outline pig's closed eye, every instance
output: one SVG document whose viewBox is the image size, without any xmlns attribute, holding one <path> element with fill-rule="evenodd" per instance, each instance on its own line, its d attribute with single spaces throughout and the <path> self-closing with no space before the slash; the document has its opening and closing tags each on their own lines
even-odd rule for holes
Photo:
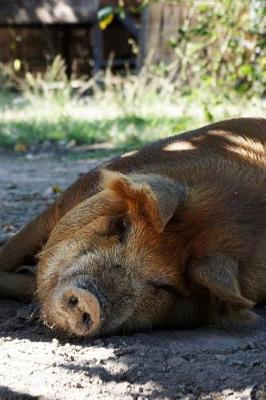
<svg viewBox="0 0 266 400">
<path fill-rule="evenodd" d="M 148 283 L 147 284 L 152 287 L 158 290 L 163 290 L 169 293 L 177 295 L 181 295 L 180 294 L 177 288 L 172 284 L 164 282 L 162 282 L 155 280 L 150 280 L 146 282 Z"/>
</svg>

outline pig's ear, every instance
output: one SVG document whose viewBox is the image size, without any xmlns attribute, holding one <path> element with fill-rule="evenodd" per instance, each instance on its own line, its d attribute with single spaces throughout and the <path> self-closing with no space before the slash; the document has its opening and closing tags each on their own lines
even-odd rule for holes
<svg viewBox="0 0 266 400">
<path fill-rule="evenodd" d="M 210 256 L 195 258 L 191 263 L 189 267 L 188 274 L 192 284 L 208 289 L 211 295 L 228 304 L 229 305 L 238 309 L 251 308 L 254 304 L 252 301 L 246 298 L 241 294 L 238 279 L 238 264 L 230 257 L 221 253 Z"/>
<path fill-rule="evenodd" d="M 167 224 L 174 214 L 184 206 L 186 199 L 186 190 L 185 186 L 167 178 L 158 175 L 146 174 L 141 174 L 125 175 L 118 173 L 105 170 L 101 172 L 103 179 L 102 183 L 104 189 L 108 189 L 113 191 L 122 199 L 126 202 L 130 213 L 136 216 L 140 216 L 146 219 L 157 231 L 162 232 Z"/>
</svg>

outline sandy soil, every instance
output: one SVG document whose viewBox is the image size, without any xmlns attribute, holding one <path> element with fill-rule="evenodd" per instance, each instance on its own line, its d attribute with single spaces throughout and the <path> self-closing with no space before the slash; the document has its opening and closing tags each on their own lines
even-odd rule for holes
<svg viewBox="0 0 266 400">
<path fill-rule="evenodd" d="M 220 331 L 209 328 L 193 330 L 156 332 L 89 340 L 68 340 L 54 336 L 53 332 L 39 323 L 34 317 L 33 306 L 1 299 L 0 328 L 0 399 L 67 399 L 71 400 L 96 399 L 132 399 L 136 400 L 153 399 L 239 399 L 266 400 L 266 307 L 257 310 L 261 317 L 260 322 L 255 326 L 237 331 Z M 54 198 L 52 187 L 58 185 L 63 188 L 98 162 L 94 161 L 71 160 L 58 155 L 22 156 L 0 153 L 0 243 L 13 234 L 31 218 L 41 211 Z"/>
</svg>

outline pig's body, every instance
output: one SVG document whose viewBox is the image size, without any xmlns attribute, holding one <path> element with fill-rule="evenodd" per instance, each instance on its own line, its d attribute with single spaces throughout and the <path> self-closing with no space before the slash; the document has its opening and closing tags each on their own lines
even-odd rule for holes
<svg viewBox="0 0 266 400">
<path fill-rule="evenodd" d="M 39 252 L 47 241 L 52 230 L 56 227 L 45 248 L 40 268 L 47 275 L 49 248 L 71 237 L 77 230 L 76 221 L 80 215 L 79 230 L 82 225 L 82 215 L 76 213 L 74 222 L 71 212 L 61 220 L 62 216 L 79 204 L 90 198 L 103 190 L 101 183 L 101 169 L 116 171 L 127 176 L 138 176 L 137 183 L 145 176 L 154 175 L 176 182 L 187 192 L 185 204 L 178 213 L 174 213 L 177 243 L 173 244 L 173 252 L 178 248 L 178 260 L 175 267 L 193 278 L 189 285 L 189 293 L 198 292 L 207 303 L 206 287 L 210 292 L 219 292 L 218 282 L 213 282 L 212 273 L 218 265 L 227 264 L 227 257 L 235 263 L 228 267 L 229 275 L 225 272 L 225 282 L 230 274 L 237 283 L 237 295 L 233 303 L 237 309 L 247 308 L 266 299 L 266 119 L 236 119 L 218 123 L 190 132 L 153 143 L 139 150 L 114 159 L 83 176 L 76 182 L 46 211 L 6 244 L 0 251 L 0 265 L 2 277 L 0 289 L 4 295 L 22 296 L 25 291 L 18 282 L 28 285 L 28 292 L 32 291 L 32 282 L 29 276 L 10 274 L 18 267 Z M 222 308 L 231 294 L 221 292 Z M 115 183 L 107 184 L 107 188 L 113 192 L 122 191 L 115 188 Z M 38 285 L 42 285 L 43 276 L 39 275 Z M 205 278 L 205 273 L 210 277 L 211 283 Z M 245 300 L 242 305 L 237 296 Z M 40 296 L 40 302 L 45 301 L 45 297 Z M 201 270 L 202 264 L 209 266 Z M 126 194 L 127 204 L 131 203 Z M 153 224 L 149 221 L 144 226 Z M 162 239 L 156 237 L 155 242 Z M 173 237 L 167 241 L 172 243 Z M 80 212 L 85 213 L 81 206 Z M 167 217 L 167 223 L 172 220 Z M 197 297 L 197 302 L 202 301 Z M 229 286 L 235 283 L 229 282 Z M 61 223 L 64 228 L 60 229 Z"/>
</svg>

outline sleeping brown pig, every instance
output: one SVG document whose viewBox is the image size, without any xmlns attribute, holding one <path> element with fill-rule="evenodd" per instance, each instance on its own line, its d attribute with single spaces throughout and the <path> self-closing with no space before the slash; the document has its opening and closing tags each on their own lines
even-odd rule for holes
<svg viewBox="0 0 266 400">
<path fill-rule="evenodd" d="M 214 124 L 204 128 L 151 144 L 132 154 L 127 154 L 108 162 L 84 176 L 67 190 L 58 201 L 3 247 L 0 254 L 1 278 L 0 290 L 2 295 L 21 296 L 33 291 L 34 283 L 30 276 L 12 272 L 29 256 L 34 256 L 40 249 L 37 276 L 37 296 L 41 305 L 43 318 L 49 326 L 80 336 L 110 334 L 162 327 L 184 328 L 206 323 L 226 324 L 247 322 L 253 319 L 252 306 L 266 300 L 266 119 L 235 119 Z"/>
</svg>

